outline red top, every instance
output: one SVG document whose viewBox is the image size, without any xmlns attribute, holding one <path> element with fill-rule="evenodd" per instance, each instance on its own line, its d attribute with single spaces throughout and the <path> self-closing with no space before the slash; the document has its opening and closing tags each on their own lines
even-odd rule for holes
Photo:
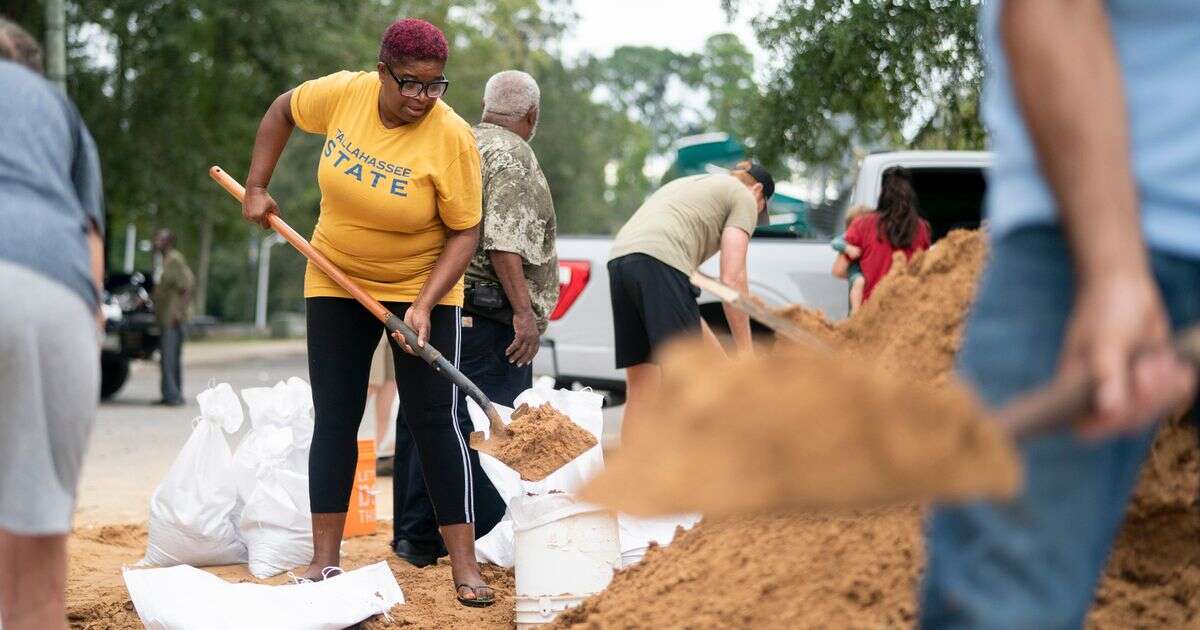
<svg viewBox="0 0 1200 630">
<path fill-rule="evenodd" d="M 874 288 L 890 269 L 893 261 L 893 252 L 903 251 L 908 259 L 917 251 L 930 248 L 930 228 L 924 220 L 919 221 L 917 233 L 908 248 L 897 250 L 885 237 L 881 237 L 878 230 L 880 215 L 874 211 L 860 216 L 854 219 L 846 232 L 845 241 L 862 249 L 862 254 L 858 260 L 865 279 L 863 298 L 864 303 L 869 299 Z"/>
</svg>

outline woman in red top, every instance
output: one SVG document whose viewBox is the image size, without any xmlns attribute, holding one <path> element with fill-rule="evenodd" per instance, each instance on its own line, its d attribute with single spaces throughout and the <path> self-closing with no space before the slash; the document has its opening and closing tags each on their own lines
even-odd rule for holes
<svg viewBox="0 0 1200 630">
<path fill-rule="evenodd" d="M 929 224 L 920 217 L 918 201 L 907 169 L 895 166 L 884 173 L 882 188 L 876 210 L 858 217 L 851 223 L 845 235 L 846 247 L 835 262 L 832 272 L 836 277 L 846 278 L 851 261 L 858 261 L 866 281 L 862 299 L 865 304 L 878 283 L 890 270 L 895 252 L 903 251 L 907 260 L 914 252 L 929 249 L 931 242 L 931 230 Z"/>
</svg>

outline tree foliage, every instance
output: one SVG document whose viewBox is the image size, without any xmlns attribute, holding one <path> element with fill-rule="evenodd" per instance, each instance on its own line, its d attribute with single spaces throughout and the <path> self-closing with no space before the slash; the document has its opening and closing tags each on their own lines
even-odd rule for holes
<svg viewBox="0 0 1200 630">
<path fill-rule="evenodd" d="M 976 115 L 981 75 L 981 63 L 976 31 L 978 0 L 780 0 L 776 10 L 753 20 L 759 40 L 773 61 L 756 125 L 757 149 L 767 156 L 791 156 L 813 165 L 840 165 L 855 147 L 903 146 L 915 136 L 923 147 L 980 148 L 985 135 Z M 744 2 L 723 0 L 726 10 L 734 14 Z"/>
</svg>

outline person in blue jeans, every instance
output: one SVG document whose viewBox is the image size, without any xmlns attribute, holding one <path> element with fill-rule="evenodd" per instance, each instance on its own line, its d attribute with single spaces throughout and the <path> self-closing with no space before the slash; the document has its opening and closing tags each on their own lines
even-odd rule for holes
<svg viewBox="0 0 1200 630">
<path fill-rule="evenodd" d="M 1200 320 L 1200 92 L 1195 86 L 1200 73 L 1200 4 L 1190 0 L 1004 0 L 985 3 L 981 22 L 987 66 L 983 110 L 995 154 L 987 201 L 992 249 L 959 358 L 960 373 L 991 406 L 998 407 L 1064 374 L 1089 374 L 1095 382 L 1092 414 L 1019 445 L 1027 472 L 1024 491 L 1011 502 L 936 507 L 927 525 L 928 564 L 921 595 L 921 626 L 927 628 L 1079 628 L 1082 624 L 1154 432 L 1153 423 L 1193 394 L 1196 371 L 1180 362 L 1168 346 L 1172 331 Z"/>
</svg>

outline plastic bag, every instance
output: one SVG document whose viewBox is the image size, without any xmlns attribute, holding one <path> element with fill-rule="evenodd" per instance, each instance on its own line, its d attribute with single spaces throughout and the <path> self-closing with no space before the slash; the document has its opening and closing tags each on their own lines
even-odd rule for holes
<svg viewBox="0 0 1200 630">
<path fill-rule="evenodd" d="M 285 467 L 299 474 L 307 474 L 308 455 L 314 428 L 312 394 L 311 387 L 303 379 L 292 377 L 269 388 L 264 387 L 243 389 L 241 393 L 249 410 L 251 430 L 235 454 L 235 463 L 239 470 L 239 478 L 244 481 L 253 475 L 259 461 L 255 456 L 262 447 L 256 443 L 262 437 L 261 433 L 274 433 L 272 440 L 280 438 L 280 428 L 290 429 L 292 451 L 288 455 Z"/>
<path fill-rule="evenodd" d="M 641 561 L 652 542 L 666 548 L 674 539 L 678 528 L 691 529 L 702 517 L 698 514 L 691 514 L 657 517 L 637 517 L 626 514 L 618 514 L 618 521 L 620 528 L 621 552 L 621 568 L 626 568 Z"/>
<path fill-rule="evenodd" d="M 262 630 L 336 630 L 352 626 L 376 614 L 385 614 L 394 606 L 405 602 L 404 596 L 393 574 L 384 561 L 315 582 L 274 586 L 249 583 L 229 583 L 207 572 L 185 566 L 164 569 L 124 570 L 123 575 L 130 597 L 143 624 L 151 630 L 206 630 L 214 628 L 254 628 Z"/>
<path fill-rule="evenodd" d="M 603 422 L 602 406 L 603 396 L 590 391 L 557 390 L 553 388 L 553 379 L 543 378 L 537 381 L 533 388 L 521 393 L 513 403 L 518 407 L 522 404 L 537 406 L 548 402 L 578 425 L 593 434 L 598 444 L 539 482 L 522 480 L 519 474 L 490 455 L 480 453 L 481 466 L 507 505 L 514 497 L 526 494 L 547 494 L 555 490 L 570 493 L 576 492 L 603 469 L 604 463 L 601 445 Z M 468 398 L 468 411 L 476 431 L 488 432 L 488 420 L 480 407 L 472 400 Z M 508 425 L 514 410 L 500 405 L 495 405 L 503 421 Z"/>
<path fill-rule="evenodd" d="M 249 570 L 256 578 L 265 579 L 308 564 L 313 556 L 312 529 L 307 476 L 294 473 L 281 467 L 265 466 L 260 469 L 258 481 L 241 514 L 240 530 L 247 549 Z"/>
<path fill-rule="evenodd" d="M 238 533 L 234 519 L 237 503 L 237 491 L 230 450 L 223 431 L 231 433 L 239 429 L 244 419 L 241 404 L 231 387 L 222 383 L 197 395 L 201 413 L 190 436 L 152 497 L 150 505 L 148 546 L 140 565 L 165 567 L 181 564 L 200 566 L 234 564 L 246 561 L 246 548 Z"/>
</svg>

